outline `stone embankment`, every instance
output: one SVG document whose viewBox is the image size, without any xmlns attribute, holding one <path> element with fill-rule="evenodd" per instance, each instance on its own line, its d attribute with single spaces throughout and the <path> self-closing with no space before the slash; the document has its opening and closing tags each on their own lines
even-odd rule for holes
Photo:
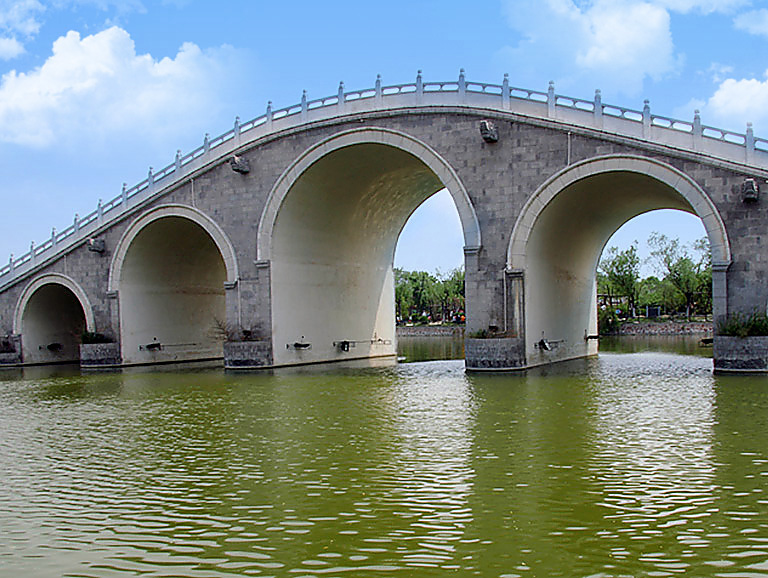
<svg viewBox="0 0 768 578">
<path fill-rule="evenodd" d="M 451 336 L 462 337 L 464 334 L 464 326 L 444 325 L 422 325 L 418 326 L 396 326 L 397 337 L 406 336 L 406 337 L 419 336 L 431 337 L 432 336 Z"/>
<path fill-rule="evenodd" d="M 701 335 L 712 336 L 713 332 L 713 323 L 695 322 L 688 323 L 684 322 L 641 323 L 636 323 L 628 322 L 621 325 L 617 333 L 620 336 L 644 336 L 667 335 Z"/>
</svg>

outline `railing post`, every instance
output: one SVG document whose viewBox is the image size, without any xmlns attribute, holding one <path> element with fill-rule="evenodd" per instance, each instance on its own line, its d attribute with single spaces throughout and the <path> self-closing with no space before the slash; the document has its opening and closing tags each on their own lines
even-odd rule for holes
<svg viewBox="0 0 768 578">
<path fill-rule="evenodd" d="M 547 113 L 548 117 L 553 118 L 555 117 L 555 109 L 556 99 L 555 92 L 554 81 L 550 81 L 547 94 L 547 106 L 548 108 Z"/>
<path fill-rule="evenodd" d="M 703 132 L 700 113 L 699 109 L 694 110 L 694 116 L 692 132 L 693 140 L 693 150 L 699 150 L 703 136 Z"/>
<path fill-rule="evenodd" d="M 210 151 L 210 137 L 209 133 L 205 133 L 203 146 L 204 154 L 207 155 Z"/>
<path fill-rule="evenodd" d="M 266 112 L 266 126 L 268 131 L 271 131 L 273 119 L 272 102 L 273 101 L 268 101 Z"/>
<path fill-rule="evenodd" d="M 97 208 L 97 220 L 100 225 L 103 221 L 103 208 L 102 201 L 101 197 L 98 201 Z"/>
<path fill-rule="evenodd" d="M 344 111 L 345 100 L 344 91 L 344 85 L 343 81 L 340 81 L 338 90 L 337 103 L 337 108 L 339 113 L 343 113 Z"/>
<path fill-rule="evenodd" d="M 466 100 L 466 86 L 465 75 L 465 71 L 462 67 L 459 74 L 458 86 L 459 102 L 463 104 Z"/>
<path fill-rule="evenodd" d="M 241 117 L 237 116 L 235 118 L 233 130 L 234 132 L 234 136 L 235 142 L 238 146 L 240 143 L 241 132 L 240 127 L 240 118 Z"/>
<path fill-rule="evenodd" d="M 510 109 L 510 98 L 509 77 L 508 73 L 505 73 L 503 78 L 502 89 L 502 107 L 505 111 Z"/>
<path fill-rule="evenodd" d="M 35 244 L 33 240 L 30 244 L 30 262 L 33 266 L 35 263 L 36 259 L 35 248 Z"/>
<path fill-rule="evenodd" d="M 754 158 L 755 146 L 755 141 L 752 122 L 748 122 L 747 125 L 745 140 L 746 150 L 746 163 L 752 163 Z"/>
<path fill-rule="evenodd" d="M 643 139 L 651 139 L 651 115 L 649 103 L 648 99 L 644 100 L 644 104 L 642 116 L 643 128 Z"/>
<path fill-rule="evenodd" d="M 604 127 L 603 126 L 603 111 L 601 91 L 600 89 L 595 89 L 594 105 L 594 109 L 593 109 L 595 125 L 600 128 Z"/>
<path fill-rule="evenodd" d="M 154 178 L 153 167 L 150 166 L 148 172 L 147 183 L 148 181 L 148 189 L 150 192 L 154 192 L 155 188 L 155 183 Z"/>
<path fill-rule="evenodd" d="M 14 272 L 14 257 L 13 253 L 11 253 L 9 259 L 9 272 L 12 276 Z"/>
<path fill-rule="evenodd" d="M 307 91 L 303 90 L 301 101 L 301 122 L 303 123 L 307 121 L 308 112 L 307 97 Z"/>
<path fill-rule="evenodd" d="M 381 75 L 377 74 L 375 86 L 375 103 L 377 107 L 380 107 L 382 103 L 382 96 Z"/>
<path fill-rule="evenodd" d="M 421 104 L 423 100 L 423 87 L 422 74 L 422 70 L 418 70 L 417 74 L 416 83 L 416 94 L 417 104 Z"/>
<path fill-rule="evenodd" d="M 181 149 L 177 149 L 175 159 L 175 166 L 174 171 L 178 174 L 181 170 L 182 166 L 181 161 Z"/>
<path fill-rule="evenodd" d="M 128 199 L 127 194 L 127 183 L 124 182 L 122 185 L 121 196 L 121 202 L 125 208 L 126 205 L 127 206 Z"/>
<path fill-rule="evenodd" d="M 55 227 L 52 228 L 51 239 L 51 247 L 55 247 L 57 243 L 57 232 Z"/>
<path fill-rule="evenodd" d="M 74 216 L 73 226 L 75 233 L 79 232 L 80 227 L 79 218 L 79 214 L 76 213 Z"/>
</svg>

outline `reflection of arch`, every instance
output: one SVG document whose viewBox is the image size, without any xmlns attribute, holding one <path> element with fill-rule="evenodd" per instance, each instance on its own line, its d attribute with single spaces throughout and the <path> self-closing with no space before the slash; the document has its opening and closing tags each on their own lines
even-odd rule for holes
<svg viewBox="0 0 768 578">
<path fill-rule="evenodd" d="M 323 157 L 336 150 L 358 144 L 379 144 L 391 146 L 411 154 L 427 166 L 442 183 L 451 195 L 458 211 L 463 230 L 465 247 L 475 249 L 481 247 L 481 237 L 478 219 L 466 190 L 453 169 L 439 154 L 426 144 L 402 132 L 376 127 L 370 127 L 363 129 L 355 129 L 337 134 L 315 145 L 306 151 L 282 174 L 270 193 L 258 226 L 257 247 L 258 260 L 268 260 L 272 258 L 273 231 L 280 207 L 294 184 L 308 168 Z"/>
<path fill-rule="evenodd" d="M 233 246 L 224 232 L 213 220 L 199 210 L 189 206 L 178 204 L 169 204 L 156 207 L 144 214 L 130 225 L 123 234 L 117 246 L 110 268 L 108 285 L 109 291 L 117 291 L 124 261 L 129 248 L 136 237 L 145 227 L 153 222 L 166 217 L 178 217 L 188 219 L 203 228 L 208 234 L 217 246 L 225 265 L 228 283 L 234 283 L 239 277 L 236 254 Z"/>
<path fill-rule="evenodd" d="M 588 337 L 597 334 L 596 276 L 595 271 L 604 246 L 618 227 L 635 216 L 656 209 L 678 209 L 698 216 L 704 224 L 711 246 L 713 270 L 713 307 L 716 318 L 727 312 L 725 274 L 731 255 L 726 229 L 714 205 L 703 190 L 689 177 L 675 168 L 653 159 L 627 155 L 613 155 L 586 160 L 568 167 L 545 182 L 528 200 L 515 223 L 507 250 L 507 276 L 505 328 L 526 336 L 526 357 L 528 366 L 595 354 L 598 342 Z M 556 347 L 548 349 L 536 345 L 541 341 L 557 343 Z"/>
<path fill-rule="evenodd" d="M 525 267 L 526 248 L 530 234 L 535 223 L 546 206 L 554 199 L 557 194 L 572 184 L 593 175 L 617 171 L 637 173 L 648 176 L 668 186 L 685 199 L 691 211 L 701 218 L 708 235 L 712 254 L 713 267 L 727 267 L 731 259 L 730 248 L 725 227 L 713 203 L 700 187 L 689 177 L 671 166 L 650 158 L 625 155 L 613 155 L 588 160 L 572 165 L 547 180 L 528 200 L 515 223 L 507 252 L 507 267 L 513 269 L 521 269 Z"/>
<path fill-rule="evenodd" d="M 31 297 L 42 287 L 49 284 L 60 285 L 67 288 L 78 300 L 82 308 L 86 323 L 87 330 L 92 332 L 95 331 L 95 326 L 93 312 L 91 304 L 86 294 L 80 286 L 71 278 L 62 274 L 54 273 L 50 273 L 37 278 L 27 285 L 18 300 L 14 316 L 14 333 L 19 334 L 23 333 L 23 316 Z"/>
</svg>

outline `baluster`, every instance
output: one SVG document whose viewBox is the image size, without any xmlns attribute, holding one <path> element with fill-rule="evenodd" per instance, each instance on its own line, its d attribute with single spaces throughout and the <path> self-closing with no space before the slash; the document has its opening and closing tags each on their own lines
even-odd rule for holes
<svg viewBox="0 0 768 578">
<path fill-rule="evenodd" d="M 422 74 L 422 70 L 418 70 L 416 82 L 416 90 L 417 104 L 421 104 L 423 100 L 423 87 Z"/>
<path fill-rule="evenodd" d="M 375 86 L 375 103 L 378 108 L 382 103 L 382 96 L 381 75 L 377 74 Z"/>
<path fill-rule="evenodd" d="M 593 109 L 595 125 L 600 128 L 604 127 L 603 126 L 603 109 L 601 93 L 601 89 L 596 89 L 595 93 Z"/>
<path fill-rule="evenodd" d="M 699 150 L 703 136 L 703 132 L 700 114 L 699 108 L 694 111 L 694 116 L 692 132 L 693 138 L 693 146 L 694 150 Z"/>
<path fill-rule="evenodd" d="M 549 118 L 554 118 L 555 114 L 555 107 L 556 101 L 555 92 L 554 81 L 550 81 L 547 94 L 547 114 Z"/>
<path fill-rule="evenodd" d="M 755 141 L 752 122 L 748 122 L 747 125 L 745 141 L 746 149 L 746 160 L 748 163 L 752 163 L 754 158 L 755 146 Z"/>
<path fill-rule="evenodd" d="M 644 100 L 643 115 L 643 139 L 650 139 L 651 135 L 651 115 L 649 103 L 648 99 Z"/>
</svg>

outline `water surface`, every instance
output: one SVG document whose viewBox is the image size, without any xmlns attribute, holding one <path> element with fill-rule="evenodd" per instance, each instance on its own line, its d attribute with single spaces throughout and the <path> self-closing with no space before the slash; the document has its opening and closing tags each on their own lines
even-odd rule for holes
<svg viewBox="0 0 768 578">
<path fill-rule="evenodd" d="M 461 360 L 413 363 L 375 369 L 310 369 L 258 374 L 230 374 L 216 369 L 188 373 L 151 371 L 107 374 L 36 370 L 0 372 L 0 576 L 393 576 L 768 576 L 768 378 L 713 376 L 708 357 L 653 351 L 628 354 L 606 353 L 597 358 L 517 375 L 466 375 Z"/>
</svg>

